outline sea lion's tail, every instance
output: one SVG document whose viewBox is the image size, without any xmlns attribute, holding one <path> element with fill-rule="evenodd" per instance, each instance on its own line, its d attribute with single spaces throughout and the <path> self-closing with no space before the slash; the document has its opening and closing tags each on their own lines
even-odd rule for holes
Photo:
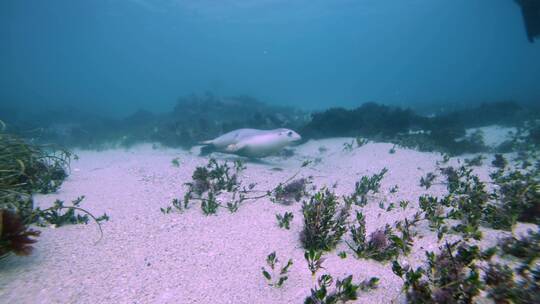
<svg viewBox="0 0 540 304">
<path fill-rule="evenodd" d="M 200 156 L 204 156 L 216 151 L 217 151 L 216 147 L 212 145 L 205 145 L 207 146 L 202 146 L 199 154 Z"/>
</svg>

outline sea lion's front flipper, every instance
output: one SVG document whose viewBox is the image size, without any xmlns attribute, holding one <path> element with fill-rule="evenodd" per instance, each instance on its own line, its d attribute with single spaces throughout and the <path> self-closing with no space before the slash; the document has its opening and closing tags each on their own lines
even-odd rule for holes
<svg viewBox="0 0 540 304">
<path fill-rule="evenodd" d="M 231 144 L 227 146 L 225 150 L 228 152 L 233 153 L 235 153 L 241 150 L 246 147 L 246 143 L 244 142 L 239 142 L 235 144 Z"/>
<path fill-rule="evenodd" d="M 225 148 L 226 153 L 227 152 L 235 152 L 239 150 L 240 149 L 238 149 L 236 144 L 231 144 L 229 145 Z"/>
</svg>

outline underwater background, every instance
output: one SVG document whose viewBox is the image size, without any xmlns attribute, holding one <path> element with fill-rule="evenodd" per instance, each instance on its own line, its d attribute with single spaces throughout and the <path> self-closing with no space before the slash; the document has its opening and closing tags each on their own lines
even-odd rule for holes
<svg viewBox="0 0 540 304">
<path fill-rule="evenodd" d="M 270 104 L 294 106 L 306 110 L 321 110 L 337 106 L 352 108 L 369 101 L 422 109 L 446 109 L 462 105 L 509 100 L 521 103 L 534 103 L 540 101 L 540 44 L 528 42 L 520 9 L 514 0 L 380 0 L 292 1 L 270 0 L 251 1 L 239 0 L 210 1 L 156 0 L 51 0 L 5 0 L 0 2 L 0 101 L 3 109 L 67 109 L 115 117 L 124 117 L 141 108 L 154 112 L 169 112 L 181 96 L 211 92 L 217 96 L 248 95 Z"/>
<path fill-rule="evenodd" d="M 306 304 L 367 303 L 540 303 L 540 9 L 540 0 L 120 0 L 0 0 L 0 303 L 302 303 Z"/>
</svg>

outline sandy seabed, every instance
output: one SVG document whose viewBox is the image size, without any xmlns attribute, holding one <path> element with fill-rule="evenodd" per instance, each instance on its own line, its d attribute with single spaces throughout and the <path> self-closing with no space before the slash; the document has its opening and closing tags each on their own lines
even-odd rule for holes
<svg viewBox="0 0 540 304">
<path fill-rule="evenodd" d="M 246 202 L 235 214 L 221 208 L 216 215 L 204 216 L 197 202 L 182 213 L 163 214 L 159 208 L 168 206 L 173 198 L 181 198 L 196 166 L 205 165 L 208 160 L 194 152 L 169 149 L 156 149 L 149 145 L 142 145 L 128 150 L 78 151 L 79 160 L 73 162 L 71 173 L 57 194 L 35 196 L 37 206 L 48 207 L 56 198 L 68 202 L 82 195 L 86 196 L 81 206 L 97 215 L 107 213 L 111 219 L 103 224 L 104 238 L 96 244 L 99 234 L 96 224 L 43 228 L 33 254 L 28 257 L 11 256 L 0 262 L 0 303 L 302 303 L 314 285 L 299 239 L 303 224 L 300 202 L 287 206 L 270 202 L 267 198 Z M 366 207 L 361 208 L 366 216 L 367 233 L 406 217 L 411 218 L 418 209 L 418 197 L 424 194 L 441 196 L 447 193 L 445 185 L 436 184 L 427 191 L 418 184 L 421 176 L 436 169 L 436 161 L 443 159 L 439 153 L 426 153 L 397 148 L 395 153 L 390 154 L 391 144 L 371 143 L 348 152 L 343 150 L 343 143 L 352 141 L 349 137 L 308 142 L 295 148 L 295 155 L 288 158 L 270 157 L 256 163 L 249 162 L 240 179 L 244 184 L 257 183 L 256 190 L 269 190 L 298 171 L 305 160 L 315 160 L 310 166 L 301 169 L 299 177 L 313 176 L 313 183 L 319 187 L 336 185 L 335 192 L 340 195 L 351 193 L 361 176 L 375 174 L 385 167 L 389 170 L 383 180 L 380 193 L 372 197 Z M 318 274 L 328 273 L 339 279 L 352 273 L 354 283 L 374 276 L 381 278 L 378 289 L 360 294 L 356 303 L 389 303 L 403 301 L 402 280 L 391 272 L 391 264 L 357 259 L 343 241 L 335 250 L 325 254 L 324 268 Z M 261 272 L 268 254 L 274 251 L 283 262 L 292 257 L 294 263 L 282 289 L 268 286 Z M 415 239 L 412 254 L 399 259 L 414 266 L 424 262 L 426 249 L 432 251 L 438 248 L 435 234 L 429 231 L 426 221 L 422 221 L 416 229 L 421 237 Z M 275 216 L 288 211 L 294 214 L 290 230 L 279 228 Z M 493 245 L 505 232 L 483 229 L 484 239 L 481 245 Z M 485 165 L 474 169 L 481 179 L 487 180 L 491 167 Z M 387 205 L 392 202 L 398 206 L 388 213 L 379 207 L 381 200 Z M 410 200 L 409 207 L 404 211 L 397 203 L 402 200 Z M 172 166 L 171 159 L 179 157 L 180 167 Z M 230 160 L 232 156 L 216 155 L 217 160 Z M 340 251 L 348 252 L 345 260 L 337 256 Z M 394 184 L 399 186 L 398 193 L 389 193 Z M 459 158 L 452 158 L 449 164 L 457 166 Z M 516 232 L 524 231 L 528 226 L 518 225 Z M 490 164 L 492 156 L 488 155 L 485 164 Z"/>
</svg>

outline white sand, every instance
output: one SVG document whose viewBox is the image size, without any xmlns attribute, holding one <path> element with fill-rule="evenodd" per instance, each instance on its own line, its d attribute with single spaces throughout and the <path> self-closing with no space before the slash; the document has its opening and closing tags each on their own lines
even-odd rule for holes
<svg viewBox="0 0 540 304">
<path fill-rule="evenodd" d="M 483 127 L 467 129 L 465 134 L 468 136 L 478 131 L 482 133 L 485 145 L 491 148 L 495 148 L 497 147 L 506 141 L 513 139 L 513 134 L 517 133 L 517 128 L 513 127 L 507 127 L 496 125 L 487 126 Z"/>
<path fill-rule="evenodd" d="M 221 208 L 215 216 L 204 216 L 197 202 L 185 213 L 162 214 L 159 208 L 169 205 L 172 198 L 181 197 L 195 167 L 206 163 L 207 159 L 183 151 L 167 149 L 155 150 L 149 144 L 126 151 L 79 152 L 80 160 L 73 163 L 73 171 L 57 194 L 36 197 L 38 205 L 47 206 L 57 199 L 69 201 L 80 195 L 86 195 L 81 206 L 97 215 L 107 212 L 111 220 L 103 224 L 104 237 L 97 245 L 98 231 L 95 224 L 67 226 L 59 228 L 43 228 L 34 252 L 30 257 L 11 256 L 0 263 L 0 303 L 302 303 L 312 287 L 312 281 L 299 240 L 302 224 L 301 203 L 285 206 L 271 203 L 267 198 L 245 203 L 235 214 Z M 355 182 L 363 175 L 371 175 L 386 167 L 390 170 L 383 180 L 380 194 L 375 196 L 363 210 L 367 218 L 368 233 L 387 224 L 416 213 L 419 196 L 426 193 L 444 195 L 446 186 L 436 184 L 427 192 L 419 186 L 419 177 L 435 169 L 435 162 L 441 159 L 439 154 L 400 149 L 389 155 L 390 144 L 369 144 L 349 152 L 342 152 L 342 144 L 351 139 L 333 139 L 309 142 L 296 148 L 296 155 L 288 159 L 270 158 L 264 163 L 248 163 L 241 179 L 246 185 L 256 181 L 258 190 L 267 190 L 295 173 L 305 159 L 319 159 L 315 164 L 303 169 L 301 176 L 313 175 L 317 186 L 337 184 L 336 193 L 345 194 L 352 192 Z M 340 278 L 353 273 L 355 282 L 374 276 L 381 278 L 379 289 L 361 295 L 357 303 L 388 303 L 399 297 L 402 281 L 392 273 L 390 264 L 356 259 L 343 242 L 337 249 L 325 255 L 324 268 L 319 274 L 328 273 Z M 267 255 L 274 250 L 281 260 L 294 259 L 289 278 L 281 290 L 268 286 L 261 273 Z M 423 238 L 416 240 L 412 255 L 400 259 L 416 265 L 425 259 L 424 251 L 438 248 L 434 234 L 426 230 L 427 223 L 421 222 L 419 231 Z M 387 213 L 377 206 L 380 201 L 397 203 L 403 199 L 412 201 L 406 212 L 399 207 Z M 278 228 L 275 213 L 294 212 L 291 230 Z M 495 242 L 497 235 L 488 231 L 485 242 Z M 171 160 L 179 156 L 182 165 L 178 168 L 171 165 Z M 488 168 L 477 169 L 482 178 L 487 178 Z M 396 184 L 400 186 L 397 194 L 390 194 L 389 189 Z M 343 249 L 349 254 L 345 260 L 336 255 Z M 324 145 L 328 150 L 322 154 L 318 151 Z M 272 171 L 272 167 L 280 167 L 284 171 Z"/>
</svg>

